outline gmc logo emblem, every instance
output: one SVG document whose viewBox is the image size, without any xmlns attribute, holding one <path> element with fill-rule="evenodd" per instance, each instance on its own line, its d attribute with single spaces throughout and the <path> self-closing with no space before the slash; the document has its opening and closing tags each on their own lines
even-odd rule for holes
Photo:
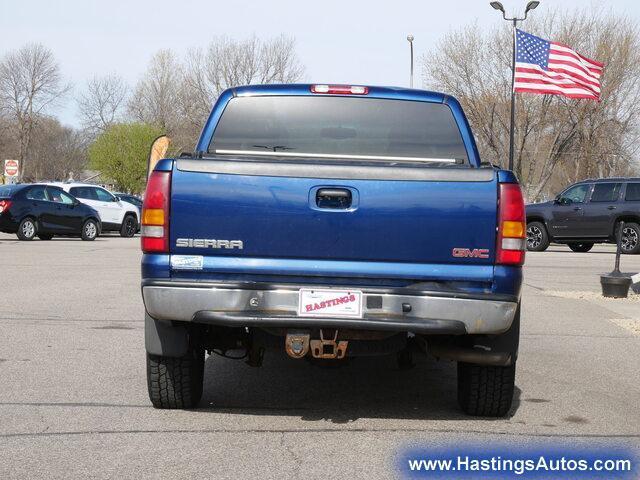
<svg viewBox="0 0 640 480">
<path fill-rule="evenodd" d="M 452 252 L 452 256 L 458 258 L 479 258 L 484 259 L 489 258 L 489 249 L 479 249 L 457 248 L 453 248 Z"/>
</svg>

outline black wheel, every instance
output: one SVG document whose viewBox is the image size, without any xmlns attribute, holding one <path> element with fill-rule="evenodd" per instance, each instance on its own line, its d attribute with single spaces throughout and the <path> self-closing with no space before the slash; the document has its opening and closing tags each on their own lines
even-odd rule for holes
<svg viewBox="0 0 640 480">
<path fill-rule="evenodd" d="M 592 243 L 568 243 L 569 248 L 573 251 L 576 252 L 583 252 L 581 253 L 587 252 L 591 250 L 594 244 Z"/>
<path fill-rule="evenodd" d="M 547 249 L 550 242 L 546 228 L 543 223 L 534 221 L 527 224 L 527 249 L 530 251 L 543 251 Z"/>
<path fill-rule="evenodd" d="M 42 234 L 38 234 L 38 238 L 41 240 L 46 240 L 44 241 L 50 240 L 55 236 L 52 234 L 44 234 L 40 233 Z"/>
<path fill-rule="evenodd" d="M 82 227 L 81 236 L 82 240 L 87 241 L 93 241 L 97 237 L 99 232 L 98 225 L 96 221 L 92 219 L 87 219 Z"/>
<path fill-rule="evenodd" d="M 640 224 L 631 222 L 629 223 L 625 222 L 624 227 L 622 233 L 621 252 L 627 254 L 636 254 L 640 253 Z M 619 229 L 617 227 L 617 232 Z"/>
<path fill-rule="evenodd" d="M 196 407 L 202 397 L 204 364 L 204 350 L 191 348 L 186 356 L 176 358 L 152 355 L 147 353 L 147 381 L 149 397 L 155 408 L 170 409 L 191 408 Z"/>
<path fill-rule="evenodd" d="M 18 229 L 17 234 L 18 239 L 24 241 L 31 241 L 36 236 L 37 232 L 37 226 L 35 220 L 29 217 L 22 220 L 19 225 Z"/>
<path fill-rule="evenodd" d="M 457 368 L 458 386 L 458 402 L 461 408 L 466 414 L 474 416 L 501 417 L 505 416 L 511 408 L 515 384 L 515 362 L 509 366 L 487 366 L 458 362 Z"/>
<path fill-rule="evenodd" d="M 120 231 L 120 235 L 123 237 L 129 238 L 134 236 L 138 228 L 137 223 L 136 217 L 133 215 L 126 215 L 122 223 Z"/>
</svg>

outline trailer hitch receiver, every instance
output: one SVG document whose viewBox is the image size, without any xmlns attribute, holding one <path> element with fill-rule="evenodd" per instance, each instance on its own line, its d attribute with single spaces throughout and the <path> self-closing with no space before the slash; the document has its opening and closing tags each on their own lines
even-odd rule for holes
<svg viewBox="0 0 640 480">
<path fill-rule="evenodd" d="M 320 340 L 311 340 L 310 345 L 311 353 L 314 358 L 327 359 L 343 359 L 346 355 L 348 345 L 348 341 L 338 341 L 338 330 L 333 331 L 335 332 L 332 339 L 325 339 L 323 329 L 320 329 Z"/>
</svg>

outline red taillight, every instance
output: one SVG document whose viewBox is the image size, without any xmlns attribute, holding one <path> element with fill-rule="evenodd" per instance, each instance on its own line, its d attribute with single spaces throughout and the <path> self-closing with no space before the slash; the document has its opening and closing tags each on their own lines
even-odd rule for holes
<svg viewBox="0 0 640 480">
<path fill-rule="evenodd" d="M 12 202 L 8 200 L 0 200 L 0 213 L 2 213 L 10 208 Z"/>
<path fill-rule="evenodd" d="M 523 265 L 525 257 L 526 237 L 526 223 L 524 202 L 521 189 L 518 184 L 510 184 L 504 183 L 500 185 L 499 193 L 498 226 L 496 258 L 497 264 L 508 265 Z"/>
<path fill-rule="evenodd" d="M 311 85 L 311 93 L 322 94 L 334 94 L 357 95 L 366 95 L 369 91 L 368 87 L 364 86 L 335 85 L 334 85 Z"/>
<path fill-rule="evenodd" d="M 141 235 L 141 244 L 143 252 L 148 253 L 152 252 L 157 253 L 168 253 L 169 249 L 169 210 L 170 194 L 171 172 L 159 171 L 154 171 L 149 178 L 146 189 L 142 208 Z"/>
</svg>

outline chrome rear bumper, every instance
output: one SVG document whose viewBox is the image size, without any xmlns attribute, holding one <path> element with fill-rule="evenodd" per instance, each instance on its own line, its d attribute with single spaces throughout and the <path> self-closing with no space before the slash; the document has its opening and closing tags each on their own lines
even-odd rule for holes
<svg viewBox="0 0 640 480">
<path fill-rule="evenodd" d="M 160 280 L 143 282 L 142 293 L 147 313 L 156 320 L 193 322 L 236 327 L 335 328 L 372 330 L 405 331 L 426 334 L 497 334 L 505 332 L 512 324 L 517 308 L 517 299 L 488 294 L 469 295 L 456 292 L 408 292 L 404 288 L 402 292 L 376 288 L 357 288 L 363 292 L 363 318 L 325 318 L 297 316 L 299 286 L 287 285 L 271 286 L 247 284 L 205 283 Z M 410 311 L 405 307 L 410 304 Z M 335 287 L 342 290 L 346 287 Z"/>
</svg>

